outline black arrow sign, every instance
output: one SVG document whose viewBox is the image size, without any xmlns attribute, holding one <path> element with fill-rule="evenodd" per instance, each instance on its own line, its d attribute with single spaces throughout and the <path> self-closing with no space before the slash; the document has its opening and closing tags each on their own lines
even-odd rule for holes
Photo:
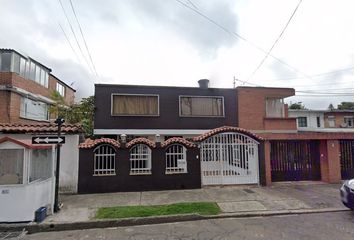
<svg viewBox="0 0 354 240">
<path fill-rule="evenodd" d="M 32 144 L 61 144 L 65 143 L 65 137 L 59 136 L 61 137 L 55 136 L 39 136 L 37 137 L 32 137 Z"/>
</svg>

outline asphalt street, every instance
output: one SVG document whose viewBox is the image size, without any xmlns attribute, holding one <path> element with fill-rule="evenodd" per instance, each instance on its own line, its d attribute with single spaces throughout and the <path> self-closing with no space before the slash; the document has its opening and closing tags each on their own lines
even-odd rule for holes
<svg viewBox="0 0 354 240">
<path fill-rule="evenodd" d="M 149 225 L 130 227 L 123 227 L 104 229 L 97 229 L 53 232 L 41 233 L 26 235 L 23 239 L 30 240 L 38 240 L 75 239 L 79 240 L 114 239 L 126 239 L 133 240 L 152 239 L 156 240 L 199 239 L 265 239 L 269 240 L 272 239 L 327 240 L 354 240 L 354 212 L 348 211 L 344 212 L 309 214 L 280 216 L 249 218 L 230 218 L 165 224 Z"/>
</svg>

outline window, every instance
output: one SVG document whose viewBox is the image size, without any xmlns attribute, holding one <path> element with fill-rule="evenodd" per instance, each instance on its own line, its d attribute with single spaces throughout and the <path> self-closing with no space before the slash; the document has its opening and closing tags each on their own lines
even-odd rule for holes
<svg viewBox="0 0 354 240">
<path fill-rule="evenodd" d="M 131 149 L 130 154 L 130 174 L 151 174 L 151 150 L 147 145 L 143 144 L 137 144 Z"/>
<path fill-rule="evenodd" d="M 321 127 L 320 117 L 315 118 L 317 119 L 317 127 Z"/>
<path fill-rule="evenodd" d="M 120 95 L 114 94 L 112 97 L 112 115 L 135 116 L 159 116 L 159 100 L 157 95 Z"/>
<path fill-rule="evenodd" d="M 38 180 L 45 180 L 51 177 L 52 175 L 52 167 L 53 169 L 52 162 L 52 153 L 51 149 L 42 149 L 38 150 L 32 150 L 32 154 L 30 162 L 29 181 L 30 182 L 32 182 Z"/>
<path fill-rule="evenodd" d="M 328 126 L 331 127 L 335 127 L 335 116 L 328 116 Z"/>
<path fill-rule="evenodd" d="M 19 55 L 14 53 L 13 56 L 13 72 L 18 73 L 16 74 L 20 74 L 20 57 Z"/>
<path fill-rule="evenodd" d="M 345 115 L 344 119 L 344 123 L 347 127 L 352 128 L 353 126 L 353 119 L 354 117 L 350 116 L 346 117 Z"/>
<path fill-rule="evenodd" d="M 180 116 L 187 117 L 194 117 L 192 116 L 201 117 L 223 117 L 224 115 L 224 101 L 223 97 L 217 96 L 217 97 L 195 96 L 180 96 Z"/>
<path fill-rule="evenodd" d="M 22 98 L 21 101 L 21 107 L 20 116 L 24 118 L 27 118 L 35 120 L 48 120 L 49 118 L 48 109 L 48 105 L 45 103 L 37 101 L 34 101 L 30 99 L 26 98 Z"/>
<path fill-rule="evenodd" d="M 27 62 L 26 59 L 25 59 L 21 57 L 20 60 L 20 75 L 25 78 L 27 78 L 26 71 Z"/>
<path fill-rule="evenodd" d="M 176 173 L 186 173 L 187 171 L 186 149 L 184 146 L 175 144 L 167 148 L 166 153 L 166 172 L 167 174 Z"/>
<path fill-rule="evenodd" d="M 284 106 L 283 99 L 275 98 L 270 98 L 266 99 L 266 116 L 269 117 L 284 117 Z"/>
<path fill-rule="evenodd" d="M 15 184 L 22 184 L 23 182 L 23 168 L 24 154 L 24 150 L 22 149 L 0 149 L 0 185 Z"/>
<path fill-rule="evenodd" d="M 98 176 L 111 175 L 115 175 L 115 156 L 116 154 L 114 148 L 108 145 L 102 145 L 97 147 L 94 151 L 94 175 Z"/>
<path fill-rule="evenodd" d="M 59 94 L 62 96 L 65 96 L 65 89 L 64 85 L 63 85 L 58 82 L 56 84 L 56 91 L 60 93 Z"/>
<path fill-rule="evenodd" d="M 299 117 L 297 118 L 298 126 L 299 127 L 307 127 L 307 117 Z"/>
<path fill-rule="evenodd" d="M 0 67 L 1 71 L 6 72 L 10 72 L 11 70 L 12 54 L 13 53 L 4 52 L 0 54 L 1 58 L 1 65 Z"/>
</svg>

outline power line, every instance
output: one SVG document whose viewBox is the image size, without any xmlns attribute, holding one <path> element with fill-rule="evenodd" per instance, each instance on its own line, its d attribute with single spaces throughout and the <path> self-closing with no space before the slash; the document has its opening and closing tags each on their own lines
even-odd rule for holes
<svg viewBox="0 0 354 240">
<path fill-rule="evenodd" d="M 58 0 L 59 2 L 66 19 L 74 36 L 74 38 L 76 42 L 81 54 L 86 62 L 86 63 L 88 66 L 90 70 L 91 71 L 93 72 L 91 67 L 86 57 L 83 52 L 80 44 L 76 36 L 75 32 L 71 23 L 66 12 L 61 0 Z"/>
<path fill-rule="evenodd" d="M 60 28 L 61 29 L 63 34 L 65 37 L 65 38 L 67 41 L 71 49 L 75 55 L 78 61 L 81 63 L 81 61 L 77 53 L 73 47 L 66 33 L 60 23 L 58 21 L 58 24 Z"/>
<path fill-rule="evenodd" d="M 263 64 L 268 57 L 271 52 L 282 36 L 293 18 L 299 7 L 302 2 L 302 0 L 300 0 L 297 5 L 287 22 L 283 29 L 277 38 L 274 42 L 270 49 L 269 49 L 267 53 L 261 61 L 256 68 L 251 74 L 248 78 L 248 80 L 254 76 L 256 72 L 260 69 Z"/>
<path fill-rule="evenodd" d="M 86 49 L 89 56 L 90 61 L 93 67 L 95 73 L 97 77 L 98 77 L 98 76 L 95 65 L 92 59 L 91 53 L 90 52 L 85 38 L 82 30 L 81 25 L 78 19 L 75 9 L 73 5 L 72 0 L 68 0 L 70 1 L 71 8 L 75 17 L 77 24 L 78 24 L 81 35 Z"/>
<path fill-rule="evenodd" d="M 225 32 L 236 38 L 240 39 L 246 42 L 250 45 L 262 52 L 266 54 L 267 54 L 267 51 L 263 49 L 254 43 L 248 40 L 239 34 L 233 31 L 231 31 L 214 20 L 209 17 L 198 10 L 191 7 L 185 3 L 179 0 L 174 0 L 183 6 L 189 9 L 202 17 L 211 23 L 218 27 Z M 307 75 L 296 68 L 290 65 L 284 61 L 278 58 L 271 54 L 269 54 L 269 56 L 291 69 L 299 73 L 307 78 Z"/>
<path fill-rule="evenodd" d="M 344 68 L 331 71 L 327 72 L 320 73 L 312 75 L 308 75 L 311 79 L 323 76 L 337 73 L 342 72 L 350 71 L 354 70 L 354 66 L 349 67 L 345 68 Z M 263 80 L 266 81 L 276 81 L 293 80 L 304 79 L 304 77 L 291 77 L 287 78 L 271 79 Z"/>
</svg>

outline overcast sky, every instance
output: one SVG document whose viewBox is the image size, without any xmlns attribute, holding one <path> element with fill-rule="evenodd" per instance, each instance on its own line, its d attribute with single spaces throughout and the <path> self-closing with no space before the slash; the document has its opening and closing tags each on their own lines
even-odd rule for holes
<svg viewBox="0 0 354 240">
<path fill-rule="evenodd" d="M 88 55 L 70 4 L 70 0 L 61 0 L 72 27 L 66 19 L 59 0 L 0 0 L 0 48 L 11 48 L 32 57 L 52 69 L 54 74 L 77 89 L 77 98 L 93 95 L 93 83 L 106 83 L 181 86 L 197 86 L 197 80 L 203 78 L 211 79 L 211 87 L 232 88 L 234 75 L 237 79 L 259 86 L 294 87 L 299 95 L 308 95 L 304 91 L 337 95 L 352 94 L 352 96 L 333 96 L 317 97 L 302 96 L 287 98 L 287 102 L 301 101 L 309 108 L 317 109 L 326 108 L 332 102 L 335 106 L 342 101 L 354 101 L 354 0 L 303 0 L 285 31 L 266 60 L 254 74 L 255 70 L 283 29 L 299 2 L 298 0 L 267 0 L 133 0 L 71 0 L 82 28 L 97 74 L 95 74 Z M 71 27 L 75 33 L 84 57 L 75 40 Z M 237 85 L 245 84 L 238 81 Z M 67 36 L 67 40 L 60 26 Z"/>
</svg>

